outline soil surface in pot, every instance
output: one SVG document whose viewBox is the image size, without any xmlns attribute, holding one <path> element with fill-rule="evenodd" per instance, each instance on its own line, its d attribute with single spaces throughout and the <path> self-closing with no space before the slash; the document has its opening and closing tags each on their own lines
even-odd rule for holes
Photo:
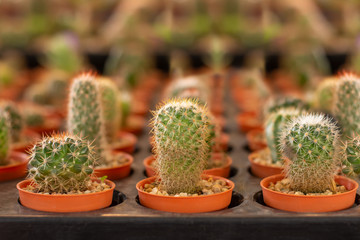
<svg viewBox="0 0 360 240">
<path fill-rule="evenodd" d="M 258 155 L 255 157 L 253 161 L 256 163 L 267 166 L 280 167 L 284 166 L 283 165 L 283 163 L 279 161 L 275 163 L 272 162 L 271 154 L 270 153 L 270 149 L 268 148 L 266 148 L 258 151 Z"/>
<path fill-rule="evenodd" d="M 106 168 L 117 167 L 127 164 L 130 160 L 127 156 L 129 155 L 127 154 L 123 154 L 119 153 L 117 154 L 111 155 L 111 157 L 106 164 L 103 164 L 96 167 L 96 169 Z"/>
<path fill-rule="evenodd" d="M 149 193 L 156 195 L 168 196 L 183 197 L 189 196 L 189 197 L 193 196 L 208 195 L 219 193 L 227 191 L 232 187 L 230 185 L 229 187 L 225 181 L 221 179 L 215 180 L 213 178 L 209 178 L 206 180 L 204 179 L 199 182 L 199 189 L 196 193 L 192 194 L 186 193 L 168 194 L 166 191 L 162 190 L 161 191 L 160 182 L 155 182 L 150 184 L 146 184 L 140 189 L 143 190 Z"/>
<path fill-rule="evenodd" d="M 41 194 L 50 195 L 58 195 L 77 194 L 86 194 L 99 192 L 110 189 L 111 187 L 104 182 L 103 181 L 99 182 L 93 180 L 89 180 L 87 184 L 87 189 L 83 190 L 84 191 L 76 190 L 78 191 L 73 190 L 69 192 L 65 193 L 58 192 L 40 191 L 36 184 L 30 184 L 25 188 L 23 189 L 29 192 Z"/>
<path fill-rule="evenodd" d="M 291 190 L 290 185 L 290 180 L 287 178 L 285 178 L 281 180 L 274 183 L 273 182 L 267 187 L 271 190 L 287 194 L 302 195 L 312 196 L 329 195 L 333 195 L 343 193 L 348 191 L 345 186 L 340 185 L 336 185 L 336 187 L 335 192 L 334 192 L 329 189 L 322 193 L 304 193 L 300 191 L 295 191 Z"/>
</svg>

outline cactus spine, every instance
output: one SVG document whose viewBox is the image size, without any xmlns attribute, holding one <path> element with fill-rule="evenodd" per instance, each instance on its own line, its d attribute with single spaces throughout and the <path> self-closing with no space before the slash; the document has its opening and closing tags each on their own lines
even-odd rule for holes
<svg viewBox="0 0 360 240">
<path fill-rule="evenodd" d="M 20 141 L 23 128 L 23 119 L 17 107 L 12 102 L 6 101 L 2 101 L 0 104 L 2 109 L 7 113 L 9 121 L 10 131 L 11 140 L 12 142 L 16 142 Z"/>
<path fill-rule="evenodd" d="M 103 113 L 99 88 L 98 83 L 93 75 L 89 73 L 84 73 L 74 79 L 70 92 L 69 106 L 68 127 L 69 132 L 85 138 L 93 143 L 95 147 L 97 156 L 100 165 L 105 164 L 108 158 L 107 149 L 108 146 L 105 135 L 104 123 L 102 113 Z"/>
<path fill-rule="evenodd" d="M 304 193 L 321 193 L 328 189 L 333 190 L 333 179 L 337 168 L 341 162 L 340 151 L 340 142 L 339 131 L 333 122 L 328 118 L 321 114 L 308 114 L 298 117 L 288 124 L 287 128 L 283 132 L 281 139 L 281 148 L 283 153 L 290 161 L 289 165 L 286 169 L 286 174 L 290 181 L 290 187 L 295 191 L 300 191 Z"/>
<path fill-rule="evenodd" d="M 0 165 L 5 165 L 9 163 L 8 159 L 10 144 L 10 129 L 8 125 L 8 116 L 6 112 L 2 109 L 0 109 Z"/>
<path fill-rule="evenodd" d="M 267 144 L 270 149 L 271 157 L 273 163 L 282 162 L 282 154 L 280 150 L 280 138 L 283 130 L 286 125 L 295 117 L 299 116 L 302 112 L 301 110 L 294 108 L 280 108 L 269 116 L 266 120 L 265 125 L 265 132 Z"/>
<path fill-rule="evenodd" d="M 153 127 L 152 132 L 154 136 L 155 142 L 154 150 L 157 161 L 157 170 L 161 179 L 161 187 L 170 194 L 185 192 L 188 193 L 195 193 L 198 189 L 198 184 L 201 179 L 201 175 L 205 167 L 207 157 L 210 150 L 209 136 L 210 138 L 209 123 L 209 118 L 206 107 L 202 106 L 192 99 L 181 99 L 179 100 L 170 100 L 163 104 L 158 110 L 154 112 Z"/>
<path fill-rule="evenodd" d="M 114 141 L 119 128 L 120 115 L 118 98 L 119 92 L 115 83 L 109 79 L 105 78 L 98 78 L 100 88 L 102 107 L 103 105 L 103 112 L 105 128 L 105 132 L 107 140 L 109 143 Z"/>
<path fill-rule="evenodd" d="M 83 191 L 87 189 L 87 184 L 93 171 L 95 160 L 94 147 L 87 141 L 82 138 L 73 135 L 64 134 L 60 135 L 54 135 L 50 137 L 46 137 L 35 145 L 30 152 L 29 171 L 29 178 L 35 183 L 39 192 L 58 193 L 67 193 L 71 191 Z"/>
<path fill-rule="evenodd" d="M 335 91 L 335 95 L 333 112 L 335 116 L 339 122 L 342 128 L 344 137 L 351 137 L 355 133 L 360 133 L 360 79 L 353 74 L 345 73 L 339 79 L 336 84 Z"/>
</svg>

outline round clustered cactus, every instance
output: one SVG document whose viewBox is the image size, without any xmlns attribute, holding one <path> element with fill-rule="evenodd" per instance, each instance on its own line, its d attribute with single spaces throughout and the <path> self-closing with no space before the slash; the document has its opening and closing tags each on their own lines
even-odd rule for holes
<svg viewBox="0 0 360 240">
<path fill-rule="evenodd" d="M 9 163 L 8 154 L 9 156 L 10 140 L 10 129 L 8 125 L 8 116 L 6 112 L 2 109 L 0 109 L 0 165 L 6 165 Z"/>
<path fill-rule="evenodd" d="M 71 87 L 69 99 L 68 123 L 68 131 L 71 133 L 87 139 L 93 143 L 100 165 L 105 164 L 105 166 L 108 159 L 108 145 L 105 134 L 103 115 L 103 110 L 101 102 L 101 96 L 99 86 L 94 75 L 90 73 L 84 73 L 75 78 Z"/>
<path fill-rule="evenodd" d="M 100 78 L 98 79 L 102 103 L 106 137 L 108 142 L 111 142 L 115 140 L 117 132 L 119 128 L 120 115 L 118 98 L 119 96 L 119 92 L 115 83 L 107 78 Z"/>
<path fill-rule="evenodd" d="M 321 114 L 306 114 L 292 120 L 283 132 L 281 139 L 281 148 L 284 156 L 289 159 L 289 163 L 285 170 L 287 178 L 289 178 L 291 190 L 300 191 L 304 193 L 318 193 L 325 192 L 327 189 L 334 190 L 334 177 L 338 168 L 341 163 L 340 150 L 340 141 L 339 132 L 335 124 L 328 118 Z"/>
<path fill-rule="evenodd" d="M 2 108 L 7 113 L 11 130 L 10 131 L 11 141 L 13 142 L 17 142 L 21 140 L 21 136 L 23 128 L 23 118 L 15 104 L 9 101 L 4 101 L 0 102 L 0 108 Z"/>
<path fill-rule="evenodd" d="M 199 104 L 193 99 L 181 99 L 177 100 L 169 100 L 162 105 L 154 112 L 153 127 L 152 131 L 154 138 L 154 151 L 157 162 L 156 168 L 161 181 L 160 187 L 170 194 L 174 194 L 183 192 L 188 193 L 195 193 L 198 189 L 202 173 L 205 167 L 207 157 L 210 151 L 210 142 L 209 119 L 208 112 L 205 106 Z"/>
<path fill-rule="evenodd" d="M 337 79 L 332 77 L 333 78 L 328 78 L 322 81 L 318 86 L 318 87 L 316 91 L 315 102 L 315 106 L 320 109 L 329 113 L 331 113 L 334 99 L 334 91 Z"/>
<path fill-rule="evenodd" d="M 265 125 L 265 133 L 267 144 L 270 150 L 271 155 L 272 163 L 283 162 L 282 154 L 280 148 L 280 139 L 282 132 L 287 124 L 294 118 L 299 116 L 304 112 L 300 109 L 294 108 L 281 108 L 270 114 L 266 120 Z"/>
<path fill-rule="evenodd" d="M 342 149 L 342 153 L 344 154 L 343 172 L 348 175 L 359 175 L 360 173 L 360 137 L 359 135 L 355 135 L 347 140 L 344 144 Z"/>
<path fill-rule="evenodd" d="M 67 193 L 73 191 L 83 191 L 87 189 L 87 185 L 93 172 L 93 168 L 96 161 L 94 149 L 90 142 L 74 135 L 62 134 L 44 138 L 33 147 L 30 153 L 29 168 L 29 178 L 35 183 L 36 188 L 39 192 L 58 193 Z"/>
<path fill-rule="evenodd" d="M 360 81 L 359 77 L 353 74 L 349 73 L 344 73 L 339 79 L 336 83 L 333 110 L 335 116 L 339 122 L 342 128 L 344 137 L 351 137 L 355 133 L 360 133 Z"/>
<path fill-rule="evenodd" d="M 306 110 L 308 110 L 309 106 L 302 101 L 301 99 L 289 97 L 280 97 L 278 98 L 272 99 L 268 101 L 265 107 L 265 116 L 267 116 L 270 114 L 275 112 L 280 109 L 291 108 L 296 108 Z"/>
</svg>

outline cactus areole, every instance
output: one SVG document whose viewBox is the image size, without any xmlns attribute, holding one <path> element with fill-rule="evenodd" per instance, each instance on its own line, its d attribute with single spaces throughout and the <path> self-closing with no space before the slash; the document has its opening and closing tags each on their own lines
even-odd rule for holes
<svg viewBox="0 0 360 240">
<path fill-rule="evenodd" d="M 281 139 L 281 148 L 284 156 L 291 160 L 286 170 L 286 174 L 289 179 L 292 190 L 296 191 L 300 191 L 304 193 L 320 193 L 333 188 L 333 181 L 337 168 L 341 162 L 340 151 L 340 146 L 339 131 L 333 122 L 328 118 L 321 114 L 307 114 L 296 118 L 291 122 L 283 132 Z"/>
<path fill-rule="evenodd" d="M 171 194 L 184 192 L 189 193 L 195 193 L 198 189 L 198 184 L 201 179 L 201 175 L 205 167 L 207 158 L 210 151 L 210 140 L 209 119 L 208 112 L 205 106 L 198 104 L 196 100 L 190 99 L 181 99 L 177 100 L 170 100 L 162 105 L 154 112 L 153 127 L 152 131 L 155 140 L 154 151 L 157 160 L 157 171 L 161 180 L 161 188 Z"/>
</svg>

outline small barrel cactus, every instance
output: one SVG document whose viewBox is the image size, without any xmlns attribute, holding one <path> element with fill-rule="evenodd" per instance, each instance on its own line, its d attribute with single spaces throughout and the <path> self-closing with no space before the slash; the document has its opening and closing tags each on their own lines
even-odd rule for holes
<svg viewBox="0 0 360 240">
<path fill-rule="evenodd" d="M 348 175 L 352 175 L 352 176 L 360 174 L 360 135 L 355 135 L 347 140 L 343 145 L 342 152 L 344 155 L 343 172 Z"/>
<path fill-rule="evenodd" d="M 265 107 L 265 116 L 267 116 L 272 113 L 275 112 L 280 109 L 291 108 L 296 108 L 306 110 L 308 110 L 309 106 L 300 99 L 296 98 L 288 97 L 277 97 L 279 98 L 271 99 L 267 102 L 267 103 Z"/>
<path fill-rule="evenodd" d="M 301 115 L 303 111 L 299 109 L 295 108 L 281 108 L 271 114 L 266 120 L 265 125 L 265 133 L 267 144 L 270 149 L 271 157 L 273 163 L 282 162 L 282 154 L 280 150 L 280 139 L 282 132 L 284 128 L 292 119 Z"/>
<path fill-rule="evenodd" d="M 98 78 L 99 86 L 100 88 L 101 98 L 103 109 L 103 115 L 105 127 L 105 132 L 107 139 L 109 143 L 114 141 L 116 137 L 119 127 L 120 115 L 118 98 L 119 92 L 115 83 L 107 78 Z"/>
<path fill-rule="evenodd" d="M 286 127 L 281 138 L 281 148 L 284 156 L 289 159 L 289 163 L 286 169 L 286 175 L 289 179 L 291 189 L 295 191 L 300 191 L 304 193 L 319 193 L 324 192 L 328 189 L 333 190 L 334 178 L 336 171 L 341 163 L 340 150 L 340 139 L 339 132 L 335 124 L 328 118 L 321 114 L 307 114 L 296 118 Z"/>
<path fill-rule="evenodd" d="M 30 153 L 29 168 L 29 177 L 36 185 L 38 192 L 59 193 L 67 193 L 71 191 L 83 191 L 87 189 L 87 184 L 90 179 L 95 163 L 94 147 L 88 141 L 74 135 L 62 134 L 44 138 L 33 147 Z"/>
<path fill-rule="evenodd" d="M 183 99 L 179 100 L 169 100 L 164 104 L 154 113 L 153 126 L 152 132 L 155 139 L 154 150 L 157 161 L 157 169 L 161 182 L 161 187 L 170 194 L 185 192 L 188 193 L 195 193 L 198 189 L 198 184 L 201 179 L 201 175 L 205 167 L 207 157 L 210 151 L 210 146 L 209 139 L 210 135 L 209 126 L 210 123 L 207 109 L 192 99 Z"/>
<path fill-rule="evenodd" d="M 68 123 L 68 131 L 73 134 L 83 137 L 94 143 L 96 154 L 100 164 L 104 164 L 107 159 L 107 150 L 108 146 L 105 134 L 102 105 L 101 102 L 101 97 L 98 83 L 93 75 L 89 73 L 85 73 L 75 78 L 71 87 L 69 99 Z"/>
<path fill-rule="evenodd" d="M 315 106 L 320 109 L 328 113 L 331 113 L 334 99 L 334 91 L 337 79 L 332 77 L 324 80 L 320 83 L 316 91 L 315 100 Z"/>
<path fill-rule="evenodd" d="M 352 137 L 354 133 L 360 133 L 360 81 L 359 77 L 353 74 L 349 73 L 344 73 L 339 79 L 336 83 L 333 109 L 333 113 L 339 122 L 342 128 L 344 137 Z"/>
<path fill-rule="evenodd" d="M 0 165 L 6 165 L 9 163 L 8 159 L 10 144 L 10 129 L 8 125 L 8 114 L 2 109 L 0 109 Z"/>
<path fill-rule="evenodd" d="M 23 128 L 23 119 L 16 105 L 13 103 L 9 101 L 3 101 L 1 102 L 0 103 L 0 107 L 7 113 L 11 130 L 10 132 L 11 140 L 12 142 L 16 142 L 20 141 Z"/>
</svg>

